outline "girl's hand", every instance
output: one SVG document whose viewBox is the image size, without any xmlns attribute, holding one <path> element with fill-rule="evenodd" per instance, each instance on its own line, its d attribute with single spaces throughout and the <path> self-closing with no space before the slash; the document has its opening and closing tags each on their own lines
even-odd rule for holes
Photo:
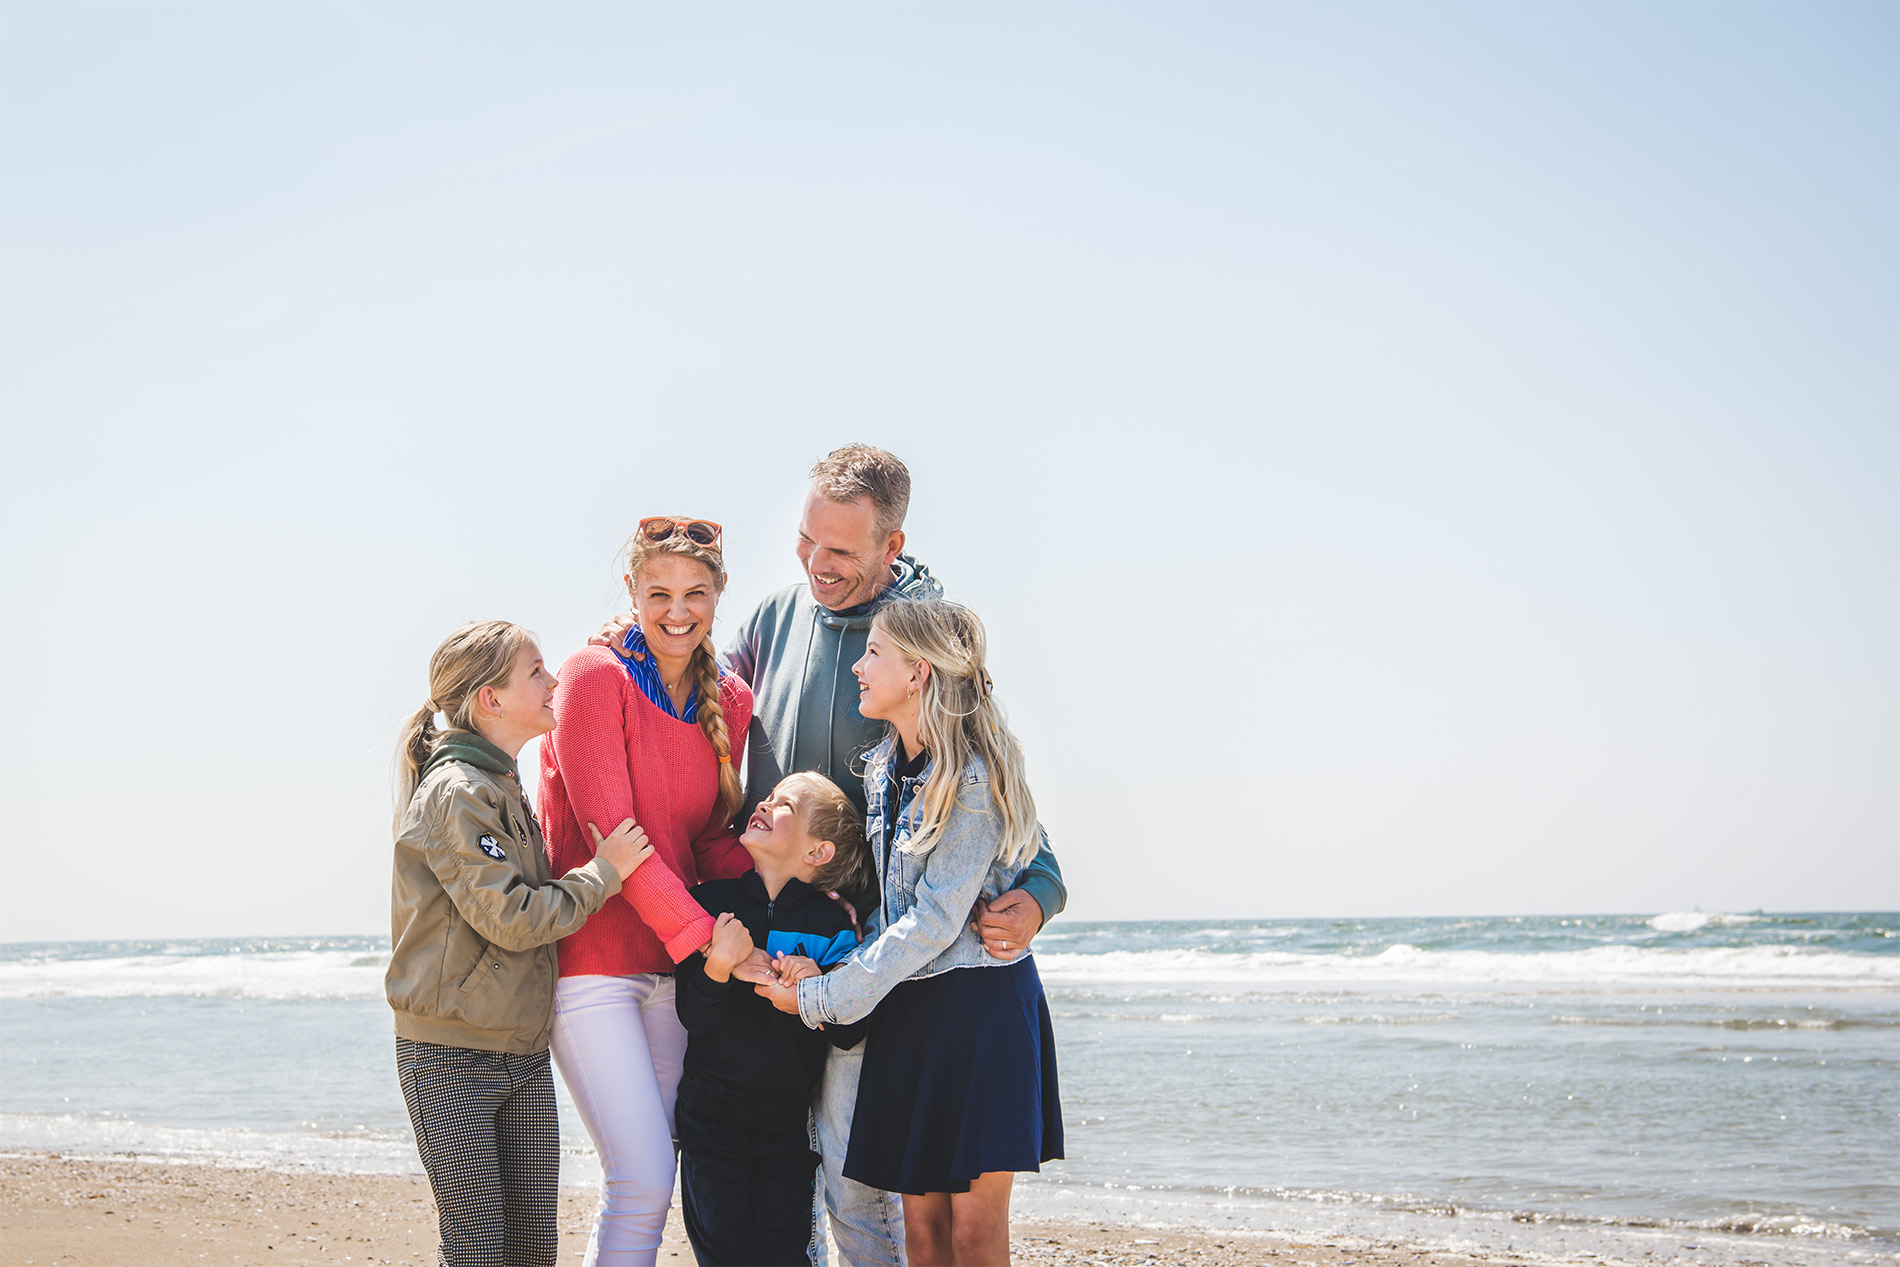
<svg viewBox="0 0 1900 1267">
<path fill-rule="evenodd" d="M 820 969 L 814 960 L 805 956 L 789 955 L 781 953 L 772 961 L 777 982 L 790 986 L 803 979 L 820 975 Z"/>
<path fill-rule="evenodd" d="M 654 851 L 645 833 L 631 817 L 622 821 L 612 834 L 603 838 L 593 822 L 586 824 L 596 846 L 596 855 L 605 859 L 619 874 L 623 883 Z"/>
<path fill-rule="evenodd" d="M 774 971 L 771 959 L 762 948 L 754 948 L 749 955 L 732 969 L 730 977 L 756 985 L 776 982 L 778 978 Z"/>
<path fill-rule="evenodd" d="M 753 952 L 753 944 L 746 926 L 730 912 L 717 916 L 713 937 L 706 950 L 706 973 L 712 980 L 721 981 L 729 979 L 733 969 Z"/>
<path fill-rule="evenodd" d="M 767 999 L 779 1010 L 795 1016 L 799 1014 L 797 989 L 795 985 L 776 984 L 762 984 L 755 986 L 755 993 Z"/>
</svg>

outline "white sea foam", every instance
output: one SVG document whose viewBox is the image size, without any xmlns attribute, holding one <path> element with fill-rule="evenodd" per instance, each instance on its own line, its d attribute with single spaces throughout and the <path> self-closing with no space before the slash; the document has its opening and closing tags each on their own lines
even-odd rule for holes
<svg viewBox="0 0 1900 1267">
<path fill-rule="evenodd" d="M 149 955 L 114 958 L 70 959 L 46 958 L 0 963 L 0 999 L 71 997 L 88 998 L 194 996 L 265 999 L 380 998 L 383 993 L 383 976 L 389 954 L 357 951 L 287 951 L 204 955 Z"/>
<path fill-rule="evenodd" d="M 1670 912 L 1657 915 L 1646 921 L 1647 926 L 1660 932 L 1692 932 L 1708 927 L 1733 927 L 1755 922 L 1763 917 L 1754 915 L 1694 911 L 1690 912 Z"/>
<path fill-rule="evenodd" d="M 1046 982 L 1055 987 L 1107 984 L 1170 989 L 1189 987 L 1272 989 L 1375 987 L 1392 983 L 1420 989 L 1558 984 L 1598 987 L 1743 986 L 1900 989 L 1900 957 L 1853 954 L 1794 946 L 1705 947 L 1678 949 L 1622 945 L 1538 953 L 1468 950 L 1430 951 L 1399 943 L 1373 955 L 1271 951 L 1229 954 L 1201 947 L 1094 953 L 1039 952 L 1035 959 Z M 382 997 L 387 952 L 308 950 L 80 959 L 42 958 L 0 963 L 0 999 L 200 996 L 246 999 L 372 999 Z"/>
<path fill-rule="evenodd" d="M 85 1114 L 5 1114 L 0 1114 L 0 1149 L 69 1154 L 136 1155 L 205 1161 L 223 1165 L 335 1170 L 356 1173 L 415 1173 L 421 1171 L 412 1137 L 406 1132 L 272 1132 L 241 1128 L 208 1129 L 156 1126 L 113 1115 Z"/>
<path fill-rule="evenodd" d="M 270 1131 L 240 1127 L 198 1128 L 153 1125 L 114 1114 L 83 1113 L 63 1114 L 0 1113 L 0 1156 L 7 1152 L 52 1153 L 68 1156 L 106 1156 L 203 1163 L 225 1167 L 288 1170 L 306 1169 L 356 1174 L 417 1174 L 422 1172 L 412 1134 L 408 1130 Z M 577 1120 L 563 1120 L 560 1181 L 565 1185 L 598 1186 L 602 1175 L 598 1156 Z M 563 1118 L 573 1119 L 573 1110 L 561 1093 Z"/>
<path fill-rule="evenodd" d="M 1055 988 L 1113 984 L 1140 987 L 1244 986 L 1255 989 L 1369 986 L 1392 983 L 1422 988 L 1561 984 L 1603 987 L 1638 986 L 1900 988 L 1900 958 L 1867 956 L 1792 947 L 1714 947 L 1674 950 L 1616 945 L 1558 952 L 1426 951 L 1400 943 L 1376 955 L 1302 954 L 1268 951 L 1225 955 L 1201 949 L 1118 951 L 1092 955 L 1044 953 L 1035 956 L 1043 980 Z"/>
</svg>

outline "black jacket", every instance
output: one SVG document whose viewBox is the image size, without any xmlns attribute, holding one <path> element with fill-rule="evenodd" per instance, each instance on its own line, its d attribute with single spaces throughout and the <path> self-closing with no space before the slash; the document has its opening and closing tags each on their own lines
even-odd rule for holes
<svg viewBox="0 0 1900 1267">
<path fill-rule="evenodd" d="M 862 1040 L 868 1021 L 811 1030 L 797 1017 L 780 1011 L 736 976 L 721 984 L 706 977 L 704 956 L 695 951 L 676 970 L 676 1011 L 689 1035 L 678 1096 L 702 1115 L 765 1127 L 802 1126 L 824 1069 L 828 1047 L 849 1048 Z M 847 956 L 857 943 L 843 909 L 825 894 L 794 878 L 772 901 L 756 869 L 736 879 L 705 882 L 693 887 L 691 893 L 709 914 L 735 913 L 745 925 L 755 945 L 773 953 L 803 954 L 825 967 Z"/>
</svg>

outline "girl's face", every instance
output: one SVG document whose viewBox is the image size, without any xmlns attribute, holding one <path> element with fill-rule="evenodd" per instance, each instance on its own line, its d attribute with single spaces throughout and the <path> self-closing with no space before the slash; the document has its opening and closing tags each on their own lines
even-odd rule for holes
<svg viewBox="0 0 1900 1267">
<path fill-rule="evenodd" d="M 498 715 L 494 723 L 525 739 L 548 733 L 555 728 L 555 716 L 552 704 L 557 678 L 546 666 L 536 644 L 529 642 L 521 646 L 507 682 L 502 688 L 485 688 L 493 692 L 493 705 Z"/>
<path fill-rule="evenodd" d="M 694 558 L 662 553 L 648 559 L 631 582 L 634 612 L 650 647 L 662 658 L 678 661 L 690 655 L 710 633 L 717 604 L 716 579 L 706 565 Z"/>
<path fill-rule="evenodd" d="M 859 682 L 859 707 L 863 717 L 894 722 L 915 717 L 920 704 L 923 667 L 906 659 L 884 635 L 880 627 L 874 623 L 868 635 L 865 653 L 852 669 Z"/>
</svg>

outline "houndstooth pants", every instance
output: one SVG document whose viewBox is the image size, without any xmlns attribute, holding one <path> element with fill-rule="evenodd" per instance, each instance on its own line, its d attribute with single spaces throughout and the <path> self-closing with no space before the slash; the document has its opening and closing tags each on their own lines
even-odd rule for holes
<svg viewBox="0 0 1900 1267">
<path fill-rule="evenodd" d="M 557 1260 L 559 1130 L 548 1051 L 520 1056 L 419 1042 L 396 1039 L 399 1080 L 418 1148 L 439 1211 L 439 1267 L 554 1267 Z"/>
</svg>

